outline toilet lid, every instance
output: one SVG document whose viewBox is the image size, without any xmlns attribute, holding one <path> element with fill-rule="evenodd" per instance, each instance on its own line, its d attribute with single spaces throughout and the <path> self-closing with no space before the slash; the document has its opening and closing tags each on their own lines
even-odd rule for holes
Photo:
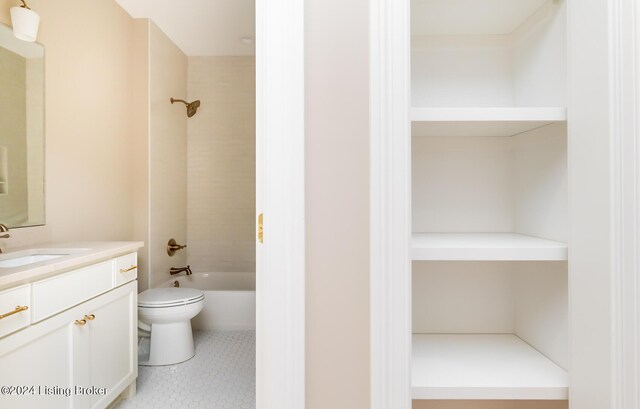
<svg viewBox="0 0 640 409">
<path fill-rule="evenodd" d="M 191 288 L 185 288 L 167 287 L 165 288 L 159 288 L 149 289 L 144 291 L 138 295 L 138 305 L 150 307 L 179 305 L 184 304 L 189 304 L 203 299 L 204 295 L 203 291 Z"/>
</svg>

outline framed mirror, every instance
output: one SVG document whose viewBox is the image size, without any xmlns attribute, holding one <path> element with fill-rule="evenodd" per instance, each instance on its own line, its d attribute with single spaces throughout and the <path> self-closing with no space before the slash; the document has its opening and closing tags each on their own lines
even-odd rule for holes
<svg viewBox="0 0 640 409">
<path fill-rule="evenodd" d="M 0 222 L 10 228 L 40 225 L 45 224 L 44 165 L 44 130 L 44 48 L 41 44 L 27 42 L 17 39 L 9 27 L 0 24 Z"/>
</svg>

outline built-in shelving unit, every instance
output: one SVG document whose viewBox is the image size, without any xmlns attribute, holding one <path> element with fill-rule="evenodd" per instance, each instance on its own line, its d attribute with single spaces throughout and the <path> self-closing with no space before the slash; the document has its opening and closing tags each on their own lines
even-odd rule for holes
<svg viewBox="0 0 640 409">
<path fill-rule="evenodd" d="M 412 260 L 448 261 L 480 260 L 522 261 L 567 260 L 567 244 L 526 235 L 511 233 L 414 233 L 412 239 Z"/>
<path fill-rule="evenodd" d="M 528 400 L 527 408 L 546 408 L 545 400 L 568 400 L 568 262 L 568 236 L 569 216 L 568 195 L 566 35 L 567 2 L 554 0 L 411 0 L 411 103 L 412 241 L 411 255 L 413 262 L 412 301 L 413 355 L 412 394 L 414 400 L 432 400 L 423 406 L 435 409 L 451 408 L 449 400 Z M 557 407 L 567 407 L 568 402 L 557 402 Z"/>
<path fill-rule="evenodd" d="M 566 121 L 566 108 L 562 107 L 494 107 L 460 108 L 451 107 L 445 108 L 415 108 L 411 110 L 412 136 L 514 136 L 549 124 Z"/>
<path fill-rule="evenodd" d="M 563 400 L 568 398 L 568 373 L 515 335 L 489 334 L 474 335 L 464 334 L 415 334 L 413 340 L 412 395 L 414 399 L 443 399 L 466 400 L 506 399 L 515 400 Z"/>
</svg>

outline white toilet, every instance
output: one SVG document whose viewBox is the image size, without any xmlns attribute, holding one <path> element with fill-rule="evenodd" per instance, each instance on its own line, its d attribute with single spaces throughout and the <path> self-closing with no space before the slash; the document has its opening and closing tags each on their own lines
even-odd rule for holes
<svg viewBox="0 0 640 409">
<path fill-rule="evenodd" d="M 191 321 L 203 308 L 204 293 L 200 289 L 167 287 L 150 289 L 144 291 L 138 295 L 138 315 L 141 338 L 139 345 L 139 365 L 167 365 L 179 363 L 187 360 L 195 355 Z"/>
</svg>

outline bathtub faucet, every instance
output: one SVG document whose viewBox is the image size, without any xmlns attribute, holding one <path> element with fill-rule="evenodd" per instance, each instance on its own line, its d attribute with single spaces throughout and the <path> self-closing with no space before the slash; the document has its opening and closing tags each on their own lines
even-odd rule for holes
<svg viewBox="0 0 640 409">
<path fill-rule="evenodd" d="M 172 275 L 178 274 L 182 272 L 185 272 L 187 276 L 192 274 L 192 272 L 189 265 L 188 265 L 185 267 L 179 268 L 171 267 L 169 273 Z"/>
</svg>

